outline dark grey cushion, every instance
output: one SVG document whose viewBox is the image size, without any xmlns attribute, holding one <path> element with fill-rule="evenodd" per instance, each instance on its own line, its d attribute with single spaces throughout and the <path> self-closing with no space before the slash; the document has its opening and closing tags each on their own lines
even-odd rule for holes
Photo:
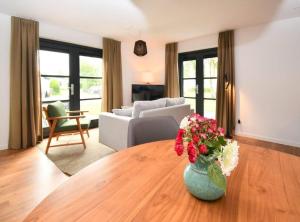
<svg viewBox="0 0 300 222">
<path fill-rule="evenodd" d="M 128 131 L 128 147 L 150 142 L 171 139 L 175 139 L 179 128 L 178 124 L 174 118 L 170 116 L 158 116 L 156 117 L 149 117 L 134 119 L 129 122 Z"/>
</svg>

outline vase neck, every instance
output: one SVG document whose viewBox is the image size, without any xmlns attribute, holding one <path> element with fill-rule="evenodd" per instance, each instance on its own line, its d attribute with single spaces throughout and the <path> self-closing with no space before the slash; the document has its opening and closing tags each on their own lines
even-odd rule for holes
<svg viewBox="0 0 300 222">
<path fill-rule="evenodd" d="M 191 165 L 193 166 L 193 167 L 199 170 L 204 170 L 206 171 L 208 167 L 208 166 L 212 163 L 204 158 L 198 157 L 195 163 Z"/>
</svg>

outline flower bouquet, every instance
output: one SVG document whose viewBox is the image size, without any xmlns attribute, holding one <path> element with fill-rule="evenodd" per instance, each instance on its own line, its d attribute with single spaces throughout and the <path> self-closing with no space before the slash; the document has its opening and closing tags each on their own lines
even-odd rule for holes
<svg viewBox="0 0 300 222">
<path fill-rule="evenodd" d="M 226 176 L 229 176 L 232 170 L 237 166 L 238 160 L 238 149 L 239 147 L 236 141 L 226 140 L 224 137 L 224 129 L 217 126 L 216 120 L 205 118 L 198 114 L 192 114 L 192 115 L 185 117 L 181 122 L 176 139 L 175 148 L 176 153 L 180 156 L 186 149 L 190 163 L 186 168 L 184 174 L 184 181 L 189 191 L 195 196 L 204 200 L 214 200 L 220 198 L 224 193 L 226 189 Z"/>
</svg>

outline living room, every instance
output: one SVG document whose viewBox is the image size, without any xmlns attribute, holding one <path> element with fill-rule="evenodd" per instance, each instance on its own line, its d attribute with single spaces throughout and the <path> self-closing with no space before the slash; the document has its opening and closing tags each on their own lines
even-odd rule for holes
<svg viewBox="0 0 300 222">
<path fill-rule="evenodd" d="M 169 1 L 122 0 L 50 1 L 26 0 L 22 1 L 0 0 L 0 96 L 2 100 L 0 111 L 0 221 L 87 221 L 91 220 L 112 221 L 199 221 L 203 220 L 254 221 L 299 221 L 300 217 L 300 158 L 300 89 L 298 85 L 300 81 L 300 0 L 242 1 L 238 0 L 216 1 Z M 228 162 L 224 161 L 225 155 L 229 158 Z"/>
</svg>

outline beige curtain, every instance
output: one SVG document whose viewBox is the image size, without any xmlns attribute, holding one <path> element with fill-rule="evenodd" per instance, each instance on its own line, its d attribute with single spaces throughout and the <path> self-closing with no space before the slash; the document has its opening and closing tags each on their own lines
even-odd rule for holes
<svg viewBox="0 0 300 222">
<path fill-rule="evenodd" d="M 104 69 L 103 88 L 102 111 L 109 112 L 114 108 L 121 108 L 123 100 L 122 91 L 122 79 L 121 56 L 121 42 L 106 38 L 103 38 L 103 55 Z"/>
<path fill-rule="evenodd" d="M 178 50 L 177 43 L 167 43 L 165 49 L 165 96 L 168 97 L 179 97 L 180 93 L 179 88 L 179 84 L 178 65 Z"/>
<path fill-rule="evenodd" d="M 234 135 L 235 123 L 235 84 L 234 61 L 234 31 L 227 31 L 219 33 L 218 48 L 218 71 L 217 94 L 217 107 L 216 116 L 218 123 L 218 125 L 224 128 L 226 133 L 226 136 L 230 137 Z"/>
<path fill-rule="evenodd" d="M 11 36 L 11 63 L 10 86 L 10 117 L 9 140 L 9 148 L 14 149 L 28 148 L 36 145 L 38 141 L 42 139 L 41 107 L 39 63 L 38 59 L 39 39 L 39 29 L 38 22 L 14 17 L 12 17 Z"/>
</svg>

